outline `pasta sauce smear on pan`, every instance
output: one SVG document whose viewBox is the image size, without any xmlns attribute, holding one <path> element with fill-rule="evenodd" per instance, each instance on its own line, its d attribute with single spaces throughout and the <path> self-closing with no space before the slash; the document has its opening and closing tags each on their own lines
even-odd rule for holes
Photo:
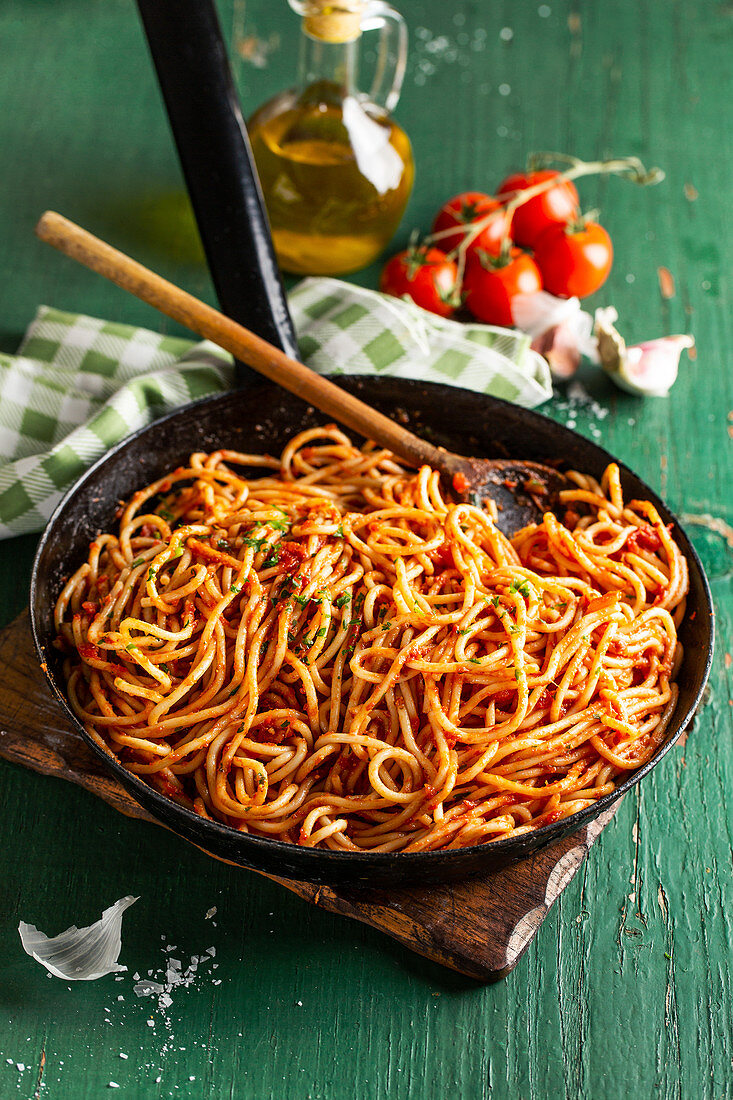
<svg viewBox="0 0 733 1100">
<path fill-rule="evenodd" d="M 616 778 L 643 764 L 661 743 L 675 704 L 674 674 L 681 656 L 676 634 L 687 592 L 687 563 L 650 502 L 622 500 L 618 467 L 609 465 L 600 484 L 582 473 L 568 475 L 576 487 L 562 494 L 563 523 L 550 513 L 509 540 L 496 527 L 490 509 L 448 500 L 434 470 L 404 470 L 389 452 L 367 445 L 359 450 L 334 426 L 297 434 L 278 459 L 223 450 L 191 455 L 190 463 L 138 492 L 121 509 L 118 531 L 97 536 L 84 563 L 65 585 L 56 607 L 57 646 L 63 651 L 70 704 L 93 738 L 154 787 L 198 813 L 252 834 L 342 851 L 420 851 L 469 846 L 519 834 L 573 814 L 613 790 Z"/>
</svg>

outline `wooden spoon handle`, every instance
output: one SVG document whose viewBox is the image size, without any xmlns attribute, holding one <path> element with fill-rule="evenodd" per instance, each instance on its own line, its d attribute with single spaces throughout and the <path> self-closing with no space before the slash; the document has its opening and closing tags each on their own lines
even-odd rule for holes
<svg viewBox="0 0 733 1100">
<path fill-rule="evenodd" d="M 212 341 L 252 368 L 353 430 L 387 448 L 414 466 L 427 464 L 447 473 L 453 472 L 449 454 L 424 441 L 248 330 L 55 212 L 47 211 L 38 221 L 35 231 L 40 239 L 93 270 L 203 337 Z"/>
</svg>

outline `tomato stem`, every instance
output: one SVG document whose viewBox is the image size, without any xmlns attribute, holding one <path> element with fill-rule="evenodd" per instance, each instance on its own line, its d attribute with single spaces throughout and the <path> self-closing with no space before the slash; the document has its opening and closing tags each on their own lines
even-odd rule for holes
<svg viewBox="0 0 733 1100">
<path fill-rule="evenodd" d="M 620 175 L 641 186 L 655 185 L 665 179 L 665 173 L 656 167 L 647 170 L 638 157 L 628 157 L 586 162 L 574 156 L 553 152 L 542 152 L 529 155 L 528 166 L 533 171 L 555 165 L 565 164 L 569 166 L 552 177 L 528 188 L 511 193 L 507 198 L 495 200 L 501 204 L 484 217 L 466 225 L 464 230 L 459 225 L 425 237 L 425 244 L 436 244 L 448 236 L 463 232 L 461 243 L 447 255 L 458 263 L 458 288 L 462 287 L 466 254 L 469 247 L 489 224 L 501 216 L 506 219 L 499 255 L 501 262 L 509 262 L 511 251 L 511 226 L 515 210 L 528 201 L 562 183 L 593 175 Z"/>
</svg>

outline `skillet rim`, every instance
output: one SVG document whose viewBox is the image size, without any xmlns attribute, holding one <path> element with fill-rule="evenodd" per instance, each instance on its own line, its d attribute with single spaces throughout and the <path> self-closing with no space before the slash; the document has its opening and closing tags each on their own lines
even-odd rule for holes
<svg viewBox="0 0 733 1100">
<path fill-rule="evenodd" d="M 297 874 L 286 870 L 265 872 L 297 881 L 364 883 L 372 870 L 378 883 L 387 881 L 390 869 L 403 868 L 406 874 L 395 874 L 393 882 L 417 882 L 421 873 L 430 871 L 430 881 L 438 882 L 480 874 L 520 860 L 588 825 L 645 778 L 670 751 L 695 716 L 711 672 L 715 634 L 714 610 L 709 582 L 697 551 L 676 516 L 636 472 L 594 441 L 534 410 L 522 408 L 502 399 L 446 384 L 387 376 L 383 380 L 448 394 L 459 392 L 496 405 L 499 415 L 503 407 L 550 424 L 561 442 L 564 436 L 590 447 L 607 463 L 615 462 L 623 473 L 635 478 L 676 528 L 676 538 L 691 567 L 696 570 L 708 623 L 706 654 L 698 689 L 673 734 L 668 736 L 650 760 L 630 774 L 609 793 L 584 810 L 530 832 L 466 848 L 420 852 L 346 852 L 302 847 L 282 840 L 242 833 L 214 819 L 205 819 L 154 789 L 123 766 L 109 750 L 98 745 L 78 720 L 50 669 L 37 616 L 40 565 L 57 523 L 70 502 L 101 467 L 116 460 L 121 452 L 147 433 L 195 410 L 222 402 L 248 390 L 218 392 L 180 406 L 124 438 L 96 460 L 66 491 L 46 524 L 34 555 L 29 595 L 31 628 L 36 656 L 50 690 L 87 745 L 142 806 L 178 835 L 216 855 L 217 843 L 210 848 L 171 826 L 168 818 L 180 817 L 195 830 L 231 846 L 235 841 L 244 851 L 235 857 L 240 865 L 258 870 L 263 862 L 271 866 L 278 853 L 287 864 L 293 861 L 303 865 Z M 332 376 L 332 380 L 348 389 L 382 382 L 381 376 L 351 374 Z M 488 866 L 459 873 L 456 867 L 466 861 L 467 853 L 485 853 Z M 288 394 L 279 387 L 263 379 L 262 384 L 276 394 Z M 160 816 L 149 804 L 162 807 Z"/>
</svg>

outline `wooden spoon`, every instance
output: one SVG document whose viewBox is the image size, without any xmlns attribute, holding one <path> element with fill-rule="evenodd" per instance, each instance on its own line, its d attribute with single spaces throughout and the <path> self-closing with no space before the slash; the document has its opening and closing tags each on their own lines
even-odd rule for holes
<svg viewBox="0 0 733 1100">
<path fill-rule="evenodd" d="M 55 212 L 48 211 L 40 218 L 35 231 L 39 238 L 123 288 L 201 336 L 230 352 L 234 357 L 353 430 L 387 448 L 412 466 L 428 465 L 440 471 L 457 499 L 476 501 L 488 495 L 498 504 L 500 529 L 508 536 L 537 519 L 557 503 L 559 490 L 571 486 L 565 477 L 550 467 L 527 461 L 464 457 L 428 443 L 235 322 Z"/>
</svg>

